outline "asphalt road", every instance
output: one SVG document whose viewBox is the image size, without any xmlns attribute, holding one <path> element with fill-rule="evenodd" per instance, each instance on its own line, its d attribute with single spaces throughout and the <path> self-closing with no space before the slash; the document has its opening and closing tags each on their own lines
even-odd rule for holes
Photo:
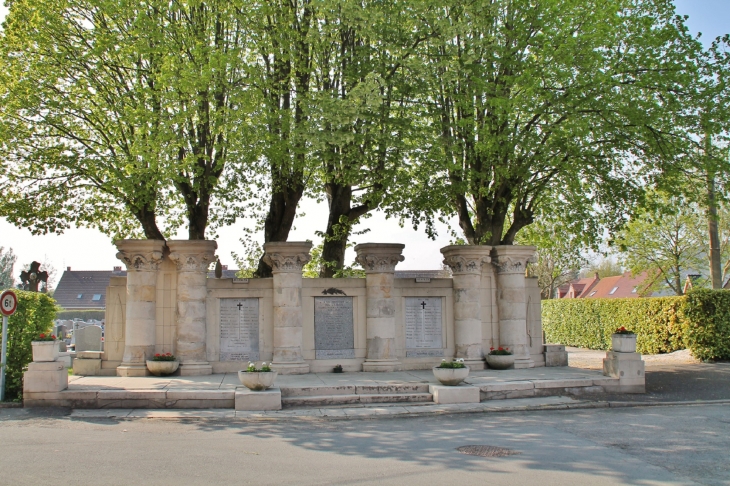
<svg viewBox="0 0 730 486">
<path fill-rule="evenodd" d="M 483 484 L 515 485 L 688 484 L 730 485 L 730 405 L 700 405 L 688 406 L 511 413 L 472 414 L 411 418 L 334 421 L 196 421 L 73 419 L 61 410 L 0 409 L 0 485 L 15 485 L 242 484 L 265 485 L 377 484 L 400 485 L 446 484 L 464 485 Z M 460 454 L 455 448 L 467 445 L 486 445 L 510 449 L 520 453 L 505 457 L 483 457 Z"/>
</svg>

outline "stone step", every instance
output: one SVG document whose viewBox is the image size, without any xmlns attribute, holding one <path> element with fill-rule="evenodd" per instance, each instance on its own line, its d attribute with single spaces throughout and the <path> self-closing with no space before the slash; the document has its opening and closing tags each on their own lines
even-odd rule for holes
<svg viewBox="0 0 730 486">
<path fill-rule="evenodd" d="M 403 393 L 401 394 L 365 394 L 306 396 L 290 396 L 286 397 L 282 396 L 282 405 L 285 408 L 300 407 L 325 407 L 343 405 L 387 403 L 413 403 L 432 402 L 433 398 L 432 394 L 428 393 Z"/>
<path fill-rule="evenodd" d="M 320 386 L 290 387 L 281 387 L 282 397 L 330 396 L 335 395 L 384 395 L 418 393 L 428 393 L 429 389 L 428 384 L 419 384 L 405 383 L 407 384 L 383 385 L 364 385 Z"/>
</svg>

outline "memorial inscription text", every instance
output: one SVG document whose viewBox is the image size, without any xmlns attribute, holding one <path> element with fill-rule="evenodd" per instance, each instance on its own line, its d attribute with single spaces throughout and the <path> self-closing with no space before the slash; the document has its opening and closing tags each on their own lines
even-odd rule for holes
<svg viewBox="0 0 730 486">
<path fill-rule="evenodd" d="M 405 302 L 406 357 L 438 357 L 443 356 L 442 321 L 442 299 L 438 297 L 406 297 Z"/>
<path fill-rule="evenodd" d="M 314 313 L 315 329 L 315 351 L 316 359 L 355 358 L 354 346 L 353 297 L 315 297 Z"/>
<path fill-rule="evenodd" d="M 233 298 L 220 299 L 220 361 L 259 361 L 259 298 L 234 299 Z"/>
</svg>

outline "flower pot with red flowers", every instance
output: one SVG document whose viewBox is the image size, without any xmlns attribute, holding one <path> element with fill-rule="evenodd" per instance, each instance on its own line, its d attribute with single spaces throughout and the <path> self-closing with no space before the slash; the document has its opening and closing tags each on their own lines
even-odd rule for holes
<svg viewBox="0 0 730 486">
<path fill-rule="evenodd" d="M 57 340 L 55 335 L 42 333 L 32 341 L 32 353 L 34 362 L 51 362 L 56 361 L 59 355 L 59 345 L 60 341 Z"/>
<path fill-rule="evenodd" d="M 514 364 L 515 358 L 512 352 L 507 348 L 499 347 L 496 349 L 492 347 L 489 354 L 487 354 L 486 359 L 488 365 L 490 369 L 503 370 L 514 368 Z"/>
<path fill-rule="evenodd" d="M 637 335 L 632 331 L 627 329 L 623 326 L 620 326 L 612 335 L 612 349 L 614 352 L 627 353 L 636 353 L 636 343 Z"/>
<path fill-rule="evenodd" d="M 147 360 L 146 365 L 151 374 L 158 376 L 163 376 L 170 375 L 178 369 L 179 365 L 179 361 L 175 356 L 168 352 L 169 353 L 159 353 L 155 354 L 152 360 Z"/>
</svg>

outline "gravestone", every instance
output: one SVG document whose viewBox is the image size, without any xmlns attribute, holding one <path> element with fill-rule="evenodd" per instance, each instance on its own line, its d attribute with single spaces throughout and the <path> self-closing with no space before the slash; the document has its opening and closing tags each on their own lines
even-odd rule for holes
<svg viewBox="0 0 730 486">
<path fill-rule="evenodd" d="M 220 361 L 259 361 L 259 298 L 232 299 L 220 299 Z"/>
<path fill-rule="evenodd" d="M 442 320 L 442 299 L 438 297 L 406 297 L 405 302 L 406 357 L 443 357 Z"/>
<path fill-rule="evenodd" d="M 102 331 L 101 327 L 92 325 L 77 329 L 74 333 L 75 339 L 75 352 L 90 351 L 102 351 Z"/>
<path fill-rule="evenodd" d="M 315 297 L 314 315 L 315 333 L 315 359 L 322 359 L 355 358 L 354 343 L 353 302 L 353 297 Z"/>
</svg>

